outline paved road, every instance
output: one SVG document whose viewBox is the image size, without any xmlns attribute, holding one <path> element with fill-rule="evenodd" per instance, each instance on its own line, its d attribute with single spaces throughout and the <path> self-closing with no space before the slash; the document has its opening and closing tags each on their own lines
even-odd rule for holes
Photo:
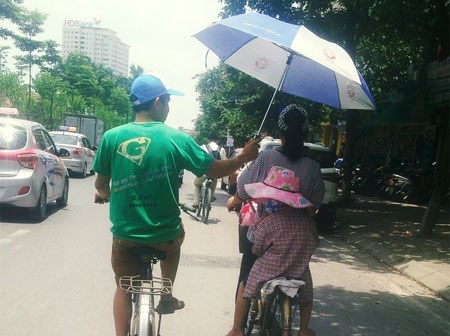
<svg viewBox="0 0 450 336">
<path fill-rule="evenodd" d="M 111 304 L 114 285 L 109 263 L 110 237 L 106 206 L 92 204 L 94 176 L 83 179 L 72 179 L 68 207 L 61 210 L 51 207 L 51 215 L 44 222 L 37 224 L 30 223 L 25 212 L 10 214 L 2 212 L 0 223 L 0 336 L 82 336 L 96 336 L 113 335 Z M 450 335 L 450 306 L 416 283 L 394 272 L 336 238 L 325 237 L 311 265 L 315 286 L 315 301 L 312 325 L 319 335 Z M 163 318 L 162 335 L 190 336 L 195 335 L 220 336 L 225 334 L 232 322 L 234 294 L 240 256 L 237 250 L 237 237 L 236 216 L 227 212 L 225 206 L 227 195 L 219 189 L 209 225 L 201 224 L 183 213 L 187 234 L 174 294 L 186 301 L 186 309 Z M 186 172 L 180 198 L 190 204 L 192 200 L 191 174 Z"/>
</svg>

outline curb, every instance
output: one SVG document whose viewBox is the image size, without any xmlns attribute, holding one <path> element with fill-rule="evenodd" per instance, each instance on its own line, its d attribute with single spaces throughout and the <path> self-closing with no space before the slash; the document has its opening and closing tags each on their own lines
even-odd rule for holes
<svg viewBox="0 0 450 336">
<path fill-rule="evenodd" d="M 441 262 L 437 262 L 410 260 L 405 260 L 404 256 L 398 254 L 394 254 L 385 248 L 382 243 L 374 242 L 366 238 L 357 236 L 351 237 L 341 234 L 334 236 L 338 238 L 354 245 L 361 250 L 366 252 L 379 261 L 392 268 L 398 271 L 402 274 L 418 282 L 434 292 L 441 298 L 450 302 L 450 265 Z"/>
<path fill-rule="evenodd" d="M 426 262 L 418 262 L 413 260 L 404 264 L 396 265 L 392 266 L 403 274 L 409 277 L 414 279 L 433 291 L 443 299 L 450 302 L 450 278 L 437 270 L 435 268 L 431 268 L 426 265 Z"/>
</svg>

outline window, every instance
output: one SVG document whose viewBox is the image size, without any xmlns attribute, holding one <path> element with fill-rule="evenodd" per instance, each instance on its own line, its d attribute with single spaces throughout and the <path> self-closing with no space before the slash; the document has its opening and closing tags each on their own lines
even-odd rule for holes
<svg viewBox="0 0 450 336">
<path fill-rule="evenodd" d="M 46 147 L 46 151 L 55 155 L 56 155 L 57 152 L 54 144 L 50 136 L 45 130 L 41 130 L 42 132 Z"/>
<path fill-rule="evenodd" d="M 45 138 L 44 140 L 43 134 L 41 130 L 42 129 L 34 129 L 32 132 L 37 143 L 38 148 L 45 151 L 46 149 L 45 142 Z"/>
<path fill-rule="evenodd" d="M 87 138 L 83 138 L 82 140 L 83 144 L 83 147 L 90 148 L 91 148 L 91 146 L 89 140 Z"/>
<path fill-rule="evenodd" d="M 42 150 L 56 155 L 57 152 L 53 142 L 50 137 L 48 133 L 44 130 L 39 128 L 36 128 L 32 130 L 32 131 L 38 146 L 38 148 Z"/>
<path fill-rule="evenodd" d="M 26 144 L 27 140 L 27 133 L 25 129 L 5 124 L 0 124 L 0 149 L 7 149 L 14 150 L 24 148 Z"/>
</svg>

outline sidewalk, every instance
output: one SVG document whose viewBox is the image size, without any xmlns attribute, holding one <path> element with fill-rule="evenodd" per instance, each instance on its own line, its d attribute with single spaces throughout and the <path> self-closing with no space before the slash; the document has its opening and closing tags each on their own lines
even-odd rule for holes
<svg viewBox="0 0 450 336">
<path fill-rule="evenodd" d="M 419 282 L 435 292 L 445 300 L 450 301 L 450 225 L 448 204 L 441 208 L 432 238 L 419 238 L 415 237 L 425 210 L 424 206 L 391 202 L 378 198 L 356 195 L 355 199 L 351 206 L 338 209 L 335 236 L 353 244 L 389 266 L 394 268 L 403 274 Z"/>
</svg>

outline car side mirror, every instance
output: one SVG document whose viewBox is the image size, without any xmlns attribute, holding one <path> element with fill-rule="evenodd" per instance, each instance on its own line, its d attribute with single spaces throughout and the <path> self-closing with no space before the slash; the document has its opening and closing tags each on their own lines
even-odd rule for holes
<svg viewBox="0 0 450 336">
<path fill-rule="evenodd" d="M 58 152 L 58 155 L 61 157 L 68 157 L 70 156 L 70 152 L 66 149 L 64 148 L 60 148 Z"/>
</svg>

